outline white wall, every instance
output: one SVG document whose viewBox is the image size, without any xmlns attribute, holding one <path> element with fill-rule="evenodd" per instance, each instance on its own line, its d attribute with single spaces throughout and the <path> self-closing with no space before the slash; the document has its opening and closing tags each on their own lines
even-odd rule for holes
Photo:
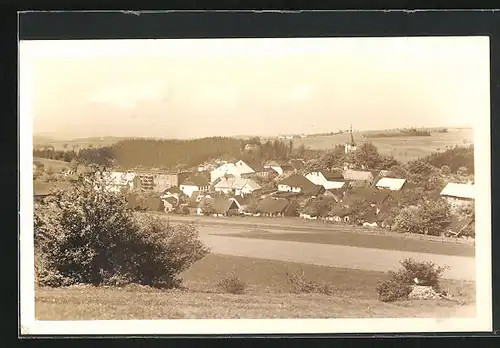
<svg viewBox="0 0 500 348">
<path fill-rule="evenodd" d="M 185 194 L 190 197 L 192 196 L 193 192 L 198 191 L 200 191 L 200 188 L 197 186 L 185 185 L 181 185 L 180 188 L 181 191 Z"/>
</svg>

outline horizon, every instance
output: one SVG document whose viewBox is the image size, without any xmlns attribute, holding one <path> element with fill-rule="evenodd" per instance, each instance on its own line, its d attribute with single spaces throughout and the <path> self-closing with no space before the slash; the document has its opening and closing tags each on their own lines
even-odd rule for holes
<svg viewBox="0 0 500 348">
<path fill-rule="evenodd" d="M 206 138 L 220 137 L 223 138 L 247 138 L 256 137 L 265 139 L 270 138 L 276 138 L 280 136 L 292 136 L 304 135 L 313 137 L 316 136 L 324 136 L 317 134 L 297 133 L 264 135 L 254 134 L 239 134 L 227 136 L 222 135 L 204 136 L 188 138 L 163 137 L 145 136 L 110 136 L 106 135 L 100 136 L 78 137 L 74 138 L 62 137 L 48 133 L 33 133 L 33 138 L 37 137 L 40 138 L 46 138 L 53 141 L 85 141 L 91 139 L 110 139 L 114 138 L 122 140 L 123 139 L 135 139 L 158 140 L 194 140 Z M 469 129 L 473 131 L 473 127 L 469 126 L 462 126 L 458 125 L 451 127 L 444 126 L 428 127 L 423 127 L 409 126 L 405 128 L 414 128 L 420 130 L 446 129 L 451 130 Z M 359 130 L 353 129 L 353 133 L 361 133 L 382 132 L 386 131 L 389 132 L 393 129 L 382 128 L 384 129 L 373 129 Z M 349 130 L 343 129 L 344 134 Z M 333 136 L 331 135 L 323 135 L 326 136 Z"/>
<path fill-rule="evenodd" d="M 350 123 L 357 132 L 402 128 L 473 127 L 477 114 L 489 113 L 489 39 L 474 37 L 416 37 L 408 38 L 238 39 L 164 40 L 98 40 L 21 42 L 21 67 L 28 66 L 32 72 L 33 135 L 65 139 L 112 137 L 128 138 L 185 139 L 212 137 L 241 137 L 246 136 L 273 137 L 281 135 L 326 133 L 349 129 Z"/>
</svg>

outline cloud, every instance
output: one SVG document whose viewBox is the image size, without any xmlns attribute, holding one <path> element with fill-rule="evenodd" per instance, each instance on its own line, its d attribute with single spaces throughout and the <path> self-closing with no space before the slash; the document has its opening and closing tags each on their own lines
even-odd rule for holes
<svg viewBox="0 0 500 348">
<path fill-rule="evenodd" d="M 132 109 L 136 107 L 138 103 L 145 101 L 156 100 L 161 99 L 165 97 L 165 83 L 158 80 L 151 80 L 139 84 L 119 85 L 110 85 L 98 89 L 98 90 L 91 94 L 90 99 L 92 103 L 110 104 L 125 109 Z"/>
</svg>

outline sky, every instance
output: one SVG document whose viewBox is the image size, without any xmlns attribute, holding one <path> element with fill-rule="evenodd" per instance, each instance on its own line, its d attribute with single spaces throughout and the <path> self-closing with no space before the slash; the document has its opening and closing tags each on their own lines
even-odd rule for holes
<svg viewBox="0 0 500 348">
<path fill-rule="evenodd" d="M 489 118 L 489 42 L 487 37 L 362 38 L 139 40 L 24 41 L 20 46 L 20 70 L 26 77 L 21 84 L 21 97 L 29 98 L 34 133 L 66 138 L 105 136 L 179 138 L 193 138 L 209 136 L 262 135 L 332 132 L 352 126 L 358 130 L 382 129 L 404 127 L 474 126 L 474 120 L 481 115 Z"/>
</svg>

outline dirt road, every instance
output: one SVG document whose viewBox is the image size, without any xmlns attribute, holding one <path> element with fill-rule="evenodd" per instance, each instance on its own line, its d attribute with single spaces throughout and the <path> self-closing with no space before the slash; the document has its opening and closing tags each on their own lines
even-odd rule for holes
<svg viewBox="0 0 500 348">
<path fill-rule="evenodd" d="M 211 249 L 213 254 L 218 254 L 249 257 L 272 260 L 304 263 L 317 265 L 379 271 L 393 270 L 399 268 L 401 259 L 410 257 L 420 261 L 432 261 L 439 265 L 446 265 L 451 268 L 444 273 L 443 278 L 463 280 L 475 280 L 475 258 L 469 257 L 430 254 L 391 250 L 364 248 L 340 245 L 331 245 L 290 241 L 266 240 L 216 235 L 220 230 L 215 227 L 199 226 L 200 237 Z M 225 228 L 223 233 L 241 233 L 240 229 Z"/>
</svg>

